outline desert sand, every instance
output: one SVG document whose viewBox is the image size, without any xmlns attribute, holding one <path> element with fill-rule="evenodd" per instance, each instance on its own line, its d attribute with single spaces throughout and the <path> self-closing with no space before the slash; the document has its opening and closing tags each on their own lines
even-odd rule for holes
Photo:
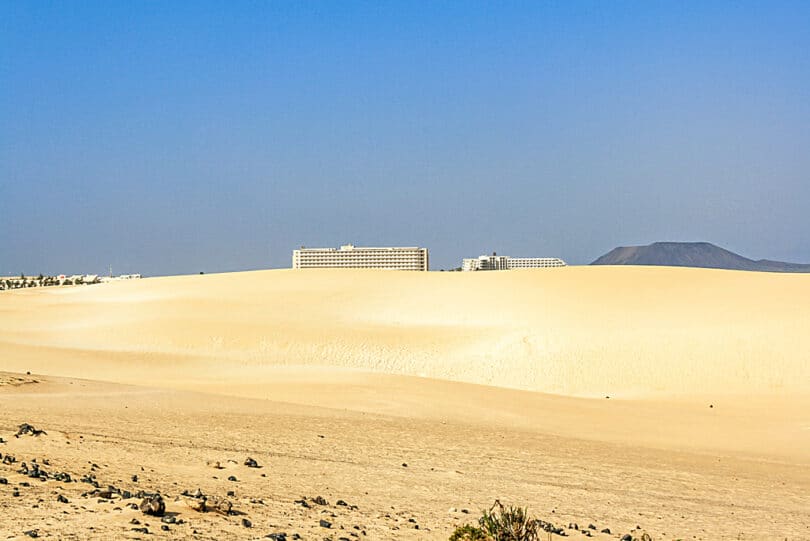
<svg viewBox="0 0 810 541">
<path fill-rule="evenodd" d="M 446 539 L 456 525 L 470 523 L 495 500 L 527 506 L 534 515 L 565 528 L 570 539 L 586 538 L 570 522 L 604 540 L 646 531 L 655 539 L 810 539 L 810 276 L 657 267 L 570 267 L 489 273 L 422 273 L 340 270 L 284 270 L 157 278 L 78 287 L 19 290 L 0 293 L 0 452 L 17 458 L 14 464 L 0 464 L 0 538 L 24 539 L 26 530 L 59 539 L 157 538 L 254 539 L 281 532 L 307 539 Z M 184 524 L 165 524 L 126 506 L 139 499 L 99 498 L 88 483 L 32 479 L 18 472 L 34 459 L 48 472 L 68 472 L 75 480 L 92 472 L 102 488 L 163 493 L 170 513 Z M 179 496 L 195 489 L 233 502 L 236 516 L 195 512 Z M 48 434 L 14 436 L 20 423 L 30 423 Z M 244 466 L 247 456 L 256 459 L 262 468 Z M 311 503 L 319 495 L 329 504 Z"/>
</svg>

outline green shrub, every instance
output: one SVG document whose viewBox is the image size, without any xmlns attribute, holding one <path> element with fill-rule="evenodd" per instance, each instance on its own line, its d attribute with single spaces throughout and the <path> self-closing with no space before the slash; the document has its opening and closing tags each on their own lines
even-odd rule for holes
<svg viewBox="0 0 810 541">
<path fill-rule="evenodd" d="M 538 524 L 528 516 L 527 509 L 518 507 L 505 507 L 497 499 L 489 511 L 485 511 L 479 521 L 482 530 L 495 541 L 534 541 L 538 539 Z"/>
<path fill-rule="evenodd" d="M 491 539 L 479 528 L 470 525 L 466 525 L 457 528 L 450 537 L 448 541 L 491 541 Z"/>
<path fill-rule="evenodd" d="M 488 511 L 484 510 L 479 520 L 479 527 L 467 525 L 456 528 L 448 541 L 535 541 L 539 539 L 540 526 L 537 521 L 530 518 L 526 509 L 512 506 L 506 507 L 497 500 Z"/>
</svg>

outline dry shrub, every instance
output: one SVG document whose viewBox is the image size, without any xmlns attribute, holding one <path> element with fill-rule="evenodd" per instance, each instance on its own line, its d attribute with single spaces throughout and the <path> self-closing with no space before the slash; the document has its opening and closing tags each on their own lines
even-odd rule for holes
<svg viewBox="0 0 810 541">
<path fill-rule="evenodd" d="M 479 528 L 468 525 L 457 528 L 451 536 L 449 541 L 538 541 L 540 528 L 536 521 L 530 518 L 526 508 L 505 506 L 496 500 L 492 507 L 479 518 Z"/>
</svg>

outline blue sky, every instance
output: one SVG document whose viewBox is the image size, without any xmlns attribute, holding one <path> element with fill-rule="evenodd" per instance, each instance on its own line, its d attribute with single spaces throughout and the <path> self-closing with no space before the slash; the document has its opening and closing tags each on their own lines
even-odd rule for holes
<svg viewBox="0 0 810 541">
<path fill-rule="evenodd" d="M 297 246 L 417 245 L 430 247 L 433 268 L 457 267 L 461 258 L 492 251 L 515 256 L 559 256 L 572 263 L 587 263 L 613 247 L 665 240 L 706 240 L 750 256 L 810 263 L 810 2 L 267 2 L 0 2 L 0 274 L 115 271 L 163 275 L 290 266 L 290 251 Z"/>
</svg>

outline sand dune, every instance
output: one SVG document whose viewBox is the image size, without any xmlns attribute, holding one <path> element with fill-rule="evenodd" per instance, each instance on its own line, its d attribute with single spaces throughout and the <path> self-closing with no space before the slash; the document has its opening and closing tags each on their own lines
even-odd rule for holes
<svg viewBox="0 0 810 541">
<path fill-rule="evenodd" d="M 115 352 L 190 360 L 208 359 L 228 369 L 216 374 L 217 382 L 234 367 L 329 366 L 426 377 L 583 397 L 718 394 L 807 394 L 810 387 L 810 276 L 673 268 L 613 267 L 573 267 L 500 273 L 416 273 L 373 271 L 285 270 L 159 278 L 86 287 L 16 291 L 0 295 L 0 351 L 15 344 L 80 351 Z M 127 375 L 129 381 L 157 383 L 172 369 L 156 361 L 147 374 Z M 47 362 L 48 373 L 87 377 L 91 375 Z M 11 364 L 9 369 L 42 369 L 30 360 L 25 365 Z"/>
<path fill-rule="evenodd" d="M 0 530 L 12 539 L 26 539 L 22 532 L 37 529 L 42 537 L 65 539 L 146 539 L 132 531 L 132 518 L 149 525 L 150 532 L 172 539 L 258 539 L 272 532 L 298 533 L 305 539 L 335 539 L 363 531 L 362 539 L 446 540 L 455 525 L 475 521 L 473 515 L 496 499 L 528 505 L 535 515 L 558 524 L 599 525 L 591 539 L 612 540 L 638 526 L 653 533 L 655 540 L 678 539 L 723 540 L 810 539 L 810 515 L 805 504 L 810 485 L 809 457 L 742 457 L 727 448 L 718 452 L 687 452 L 655 448 L 672 441 L 661 435 L 671 426 L 683 438 L 685 429 L 677 422 L 691 422 L 688 438 L 721 440 L 727 436 L 738 445 L 768 436 L 759 420 L 746 430 L 749 420 L 732 408 L 712 412 L 626 402 L 515 396 L 513 391 L 451 383 L 423 386 L 423 379 L 395 377 L 396 383 L 369 385 L 380 393 L 397 392 L 387 400 L 397 415 L 357 411 L 352 407 L 362 401 L 373 408 L 369 396 L 339 408 L 355 388 L 317 388 L 336 407 L 324 408 L 279 402 L 33 375 L 37 383 L 0 386 L 0 453 L 17 457 L 16 465 L 0 465 L 0 473 L 10 484 L 0 486 Z M 50 472 L 69 472 L 75 479 L 92 472 L 103 487 L 110 484 L 125 491 L 158 490 L 167 497 L 169 511 L 185 523 L 160 532 L 160 522 L 125 506 L 134 501 L 81 496 L 93 488 L 84 483 L 31 482 L 17 471 L 20 463 L 34 459 Z M 193 512 L 178 499 L 180 492 L 200 488 L 207 494 L 225 498 L 228 492 L 240 516 L 228 517 Z M 40 437 L 12 437 L 19 422 L 31 422 L 48 433 Z M 302 508 L 294 500 L 323 495 L 330 505 Z M 418 410 L 405 416 L 409 398 L 423 408 L 442 410 L 437 417 Z M 256 458 L 263 467 L 255 471 L 241 465 L 247 455 Z M 621 435 L 622 443 L 598 441 L 612 431 Z M 355 510 L 335 505 L 339 498 L 359 507 Z M 567 529 L 568 539 L 587 539 L 575 530 Z M 239 523 L 244 516 L 254 524 L 248 531 Z M 293 385 L 290 392 L 307 393 L 307 387 Z M 327 518 L 333 528 L 321 528 L 318 520 Z M 224 470 L 211 469 L 211 461 L 221 461 Z M 12 486 L 19 486 L 20 497 L 11 497 Z M 497 411 L 504 401 L 514 409 Z M 57 502 L 57 493 L 67 497 L 68 503 Z M 574 435 L 554 435 L 559 429 Z M 598 533 L 607 526 L 612 534 Z"/>
<path fill-rule="evenodd" d="M 640 524 L 658 539 L 810 539 L 810 356 L 810 276 L 649 267 L 572 267 L 560 269 L 490 273 L 418 273 L 367 271 L 268 271 L 149 279 L 84 287 L 0 292 L 0 371 L 0 397 L 0 451 L 26 460 L 48 458 L 55 468 L 79 474 L 95 461 L 102 480 L 128 490 L 158 490 L 175 498 L 185 487 L 223 496 L 235 487 L 234 501 L 257 527 L 248 536 L 238 519 L 198 515 L 171 499 L 170 510 L 188 522 L 165 534 L 172 538 L 245 539 L 284 529 L 312 540 L 342 534 L 317 525 L 322 516 L 350 531 L 359 524 L 371 539 L 447 539 L 453 525 L 475 520 L 448 508 L 479 510 L 496 499 L 528 505 L 543 518 L 561 524 L 594 522 L 613 531 L 596 537 L 610 540 Z M 19 536 L 32 526 L 55 538 L 137 538 L 128 522 L 139 513 L 82 496 L 82 485 L 59 486 L 72 504 L 55 503 L 53 481 L 24 488 L 16 499 L 0 486 L 0 531 Z M 21 421 L 48 429 L 47 437 L 10 438 Z M 211 471 L 209 460 L 231 460 L 238 485 Z M 328 508 L 302 509 L 294 500 L 323 493 L 332 503 Z M 266 477 L 238 465 L 246 454 L 267 465 Z M 24 480 L 13 466 L 0 465 L 11 486 Z M 357 511 L 334 506 L 339 497 L 358 505 Z M 142 472 L 139 483 L 127 481 L 134 472 Z M 570 539 L 586 538 L 570 529 Z"/>
</svg>

